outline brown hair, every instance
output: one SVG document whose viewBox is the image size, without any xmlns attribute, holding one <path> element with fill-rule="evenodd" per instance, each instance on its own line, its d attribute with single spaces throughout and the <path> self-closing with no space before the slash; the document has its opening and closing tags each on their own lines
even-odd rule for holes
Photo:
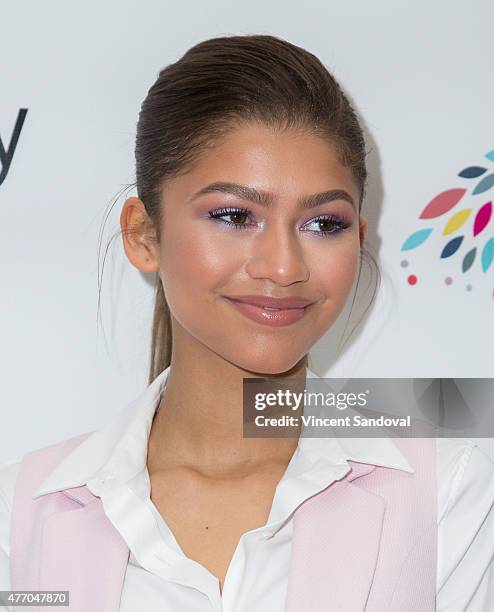
<svg viewBox="0 0 494 612">
<path fill-rule="evenodd" d="M 163 68 L 142 103 L 138 121 L 135 145 L 136 179 L 137 195 L 143 202 L 152 224 L 153 235 L 160 241 L 161 214 L 160 195 L 164 181 L 187 172 L 208 147 L 240 123 L 260 122 L 274 129 L 291 129 L 303 130 L 327 139 L 336 147 L 342 164 L 351 168 L 360 191 L 359 214 L 364 200 L 367 176 L 364 135 L 354 110 L 337 82 L 317 57 L 304 49 L 276 36 L 261 34 L 217 37 L 200 42 L 191 48 L 177 61 Z M 170 314 L 160 277 L 156 273 L 155 294 L 149 376 L 149 383 L 170 364 L 172 343 Z"/>
</svg>

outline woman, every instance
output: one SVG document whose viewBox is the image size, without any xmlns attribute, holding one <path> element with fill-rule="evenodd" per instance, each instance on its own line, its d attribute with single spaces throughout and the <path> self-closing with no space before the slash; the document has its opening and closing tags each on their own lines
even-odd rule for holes
<svg viewBox="0 0 494 612">
<path fill-rule="evenodd" d="M 2 589 L 69 590 L 70 610 L 122 610 L 225 611 L 428 611 L 437 610 L 486 612 L 494 604 L 493 462 L 469 440 L 390 440 L 243 436 L 243 378 L 301 379 L 317 377 L 308 367 L 308 351 L 335 322 L 349 298 L 363 252 L 367 222 L 361 213 L 366 181 L 365 142 L 357 117 L 338 84 L 314 55 L 275 36 L 258 35 L 214 38 L 193 46 L 181 59 L 162 70 L 143 103 L 138 123 L 135 152 L 137 196 L 126 199 L 120 217 L 125 254 L 139 271 L 157 273 L 149 387 L 108 426 L 34 452 L 4 466 L 0 474 Z M 439 491 L 435 490 L 436 447 Z"/>
</svg>

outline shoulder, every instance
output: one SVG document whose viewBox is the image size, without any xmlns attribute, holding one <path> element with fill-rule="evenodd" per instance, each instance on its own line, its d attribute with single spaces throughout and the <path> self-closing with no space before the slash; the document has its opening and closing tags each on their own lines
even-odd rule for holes
<svg viewBox="0 0 494 612">
<path fill-rule="evenodd" d="M 54 444 L 38 448 L 23 455 L 0 463 L 0 590 L 10 590 L 9 578 L 10 568 L 10 542 L 12 515 L 12 511 L 16 487 L 23 462 L 27 456 L 35 459 L 39 456 L 47 454 L 54 457 L 62 455 L 64 450 L 76 443 L 87 434 L 82 435 L 60 441 Z"/>
<path fill-rule="evenodd" d="M 45 468 L 49 468 L 56 464 L 64 455 L 81 442 L 93 432 L 87 432 L 61 440 L 53 444 L 47 445 L 33 450 L 26 453 L 22 456 L 8 460 L 0 464 L 0 548 L 8 553 L 9 549 L 9 538 L 12 509 L 16 487 L 22 465 L 27 458 L 31 458 L 33 469 L 38 469 L 43 462 L 38 461 L 41 457 L 46 458 Z"/>
<path fill-rule="evenodd" d="M 467 503 L 473 503 L 481 499 L 494 499 L 494 462 L 490 457 L 475 441 L 464 438 L 440 438 L 436 439 L 437 447 L 437 473 L 440 515 L 438 517 L 439 522 L 443 521 L 460 505 Z"/>
<path fill-rule="evenodd" d="M 494 597 L 494 462 L 490 457 L 476 442 L 466 439 L 439 439 L 438 444 L 438 477 L 442 482 L 439 487 L 439 494 L 442 499 L 439 519 L 438 544 L 438 610 L 454 609 L 449 607 L 455 605 L 462 610 L 487 610 Z"/>
<path fill-rule="evenodd" d="M 14 494 L 15 486 L 22 461 L 22 458 L 18 458 L 9 460 L 0 464 L 0 503 L 3 508 L 2 509 L 6 507 L 11 508 L 13 498 Z"/>
<path fill-rule="evenodd" d="M 4 462 L 0 466 L 0 564 L 7 564 L 7 560 L 10 554 L 10 529 L 11 515 L 15 486 L 20 468 L 21 464 L 21 457 Z M 3 571 L 7 571 L 6 567 Z"/>
</svg>

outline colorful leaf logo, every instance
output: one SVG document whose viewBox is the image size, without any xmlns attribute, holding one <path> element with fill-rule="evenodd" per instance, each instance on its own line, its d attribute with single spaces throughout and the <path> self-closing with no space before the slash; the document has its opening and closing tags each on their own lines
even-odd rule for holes
<svg viewBox="0 0 494 612">
<path fill-rule="evenodd" d="M 441 253 L 440 257 L 445 258 L 449 257 L 457 251 L 461 244 L 463 240 L 464 236 L 459 236 L 454 238 L 446 244 Z"/>
<path fill-rule="evenodd" d="M 433 198 L 424 209 L 418 218 L 425 219 L 430 219 L 440 216 L 453 208 L 460 200 L 466 192 L 466 189 L 460 188 L 455 188 L 444 191 Z"/>
<path fill-rule="evenodd" d="M 489 268 L 494 258 L 494 237 L 491 237 L 487 242 L 484 247 L 482 252 L 481 257 L 482 268 L 485 273 Z"/>
<path fill-rule="evenodd" d="M 471 267 L 475 259 L 476 253 L 476 247 L 475 247 L 469 251 L 465 256 L 462 263 L 462 271 L 465 272 Z"/>
<path fill-rule="evenodd" d="M 432 231 L 432 228 L 425 228 L 415 232 L 407 238 L 407 239 L 404 243 L 401 248 L 402 251 L 410 250 L 418 247 L 428 238 Z"/>
<path fill-rule="evenodd" d="M 492 215 L 492 202 L 488 202 L 480 208 L 475 217 L 473 235 L 476 236 L 486 227 L 490 220 Z"/>
<path fill-rule="evenodd" d="M 480 181 L 473 191 L 472 194 L 473 195 L 479 194 L 484 192 L 488 190 L 493 186 L 494 186 L 494 173 L 487 176 Z"/>
<path fill-rule="evenodd" d="M 484 273 L 490 269 L 494 269 L 494 236 L 490 236 L 483 245 L 478 242 L 485 234 L 488 227 L 492 228 L 493 208 L 493 201 L 484 202 L 480 207 L 477 199 L 471 199 L 472 204 L 463 207 L 451 215 L 443 225 L 440 236 L 449 236 L 461 229 L 462 234 L 450 238 L 440 249 L 440 259 L 445 260 L 454 256 L 465 245 L 467 252 L 461 256 L 461 272 L 465 273 L 472 269 L 475 264 L 480 267 Z M 428 220 L 427 227 L 420 227 L 411 233 L 401 246 L 401 251 L 411 251 L 423 245 L 437 227 L 429 220 L 436 219 L 452 210 L 469 193 L 468 197 L 485 193 L 494 187 L 494 170 L 485 164 L 467 165 L 456 176 L 469 182 L 477 178 L 471 189 L 466 187 L 453 187 L 442 191 L 432 198 L 419 215 L 419 220 Z M 418 275 L 408 273 L 407 280 L 409 285 L 416 285 L 418 281 Z M 494 149 L 483 155 L 490 162 L 494 162 Z M 443 279 L 447 285 L 452 284 L 453 280 L 451 273 Z M 401 260 L 401 266 L 406 269 L 409 265 L 409 260 Z M 473 285 L 467 284 L 466 289 L 471 290 Z M 494 298 L 494 290 L 490 293 Z"/>
<path fill-rule="evenodd" d="M 464 178 L 477 178 L 485 173 L 487 170 L 486 168 L 478 166 L 470 166 L 461 171 L 458 175 L 459 177 Z"/>
<path fill-rule="evenodd" d="M 468 209 L 464 209 L 454 214 L 448 221 L 442 232 L 444 236 L 452 233 L 461 227 L 466 221 L 469 217 L 473 209 L 469 208 Z"/>
</svg>

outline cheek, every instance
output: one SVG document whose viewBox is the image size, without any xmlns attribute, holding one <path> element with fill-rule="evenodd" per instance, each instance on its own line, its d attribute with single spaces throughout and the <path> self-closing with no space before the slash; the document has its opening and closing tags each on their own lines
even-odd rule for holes
<svg viewBox="0 0 494 612">
<path fill-rule="evenodd" d="M 161 255 L 161 275 L 168 303 L 175 317 L 180 320 L 180 311 L 193 311 L 195 318 L 205 304 L 213 302 L 215 298 L 214 290 L 225 285 L 240 267 L 242 262 L 242 254 L 238 248 L 232 248 L 231 241 L 223 239 L 204 224 L 199 231 L 191 231 L 186 234 L 180 232 L 178 227 L 170 226 L 163 232 Z M 189 223 L 189 228 L 195 224 Z"/>
<path fill-rule="evenodd" d="M 358 240 L 351 239 L 330 245 L 325 251 L 324 256 L 319 252 L 318 256 L 314 258 L 311 267 L 311 274 L 314 281 L 319 287 L 321 292 L 333 300 L 345 299 L 350 291 L 356 275 L 359 261 L 359 245 Z"/>
<path fill-rule="evenodd" d="M 359 259 L 359 240 L 349 240 L 328 247 L 324 257 L 319 256 L 312 262 L 311 277 L 317 290 L 324 298 L 320 309 L 315 311 L 314 330 L 316 337 L 320 336 L 330 328 L 343 310 L 352 291 L 352 287 L 358 273 Z"/>
</svg>

